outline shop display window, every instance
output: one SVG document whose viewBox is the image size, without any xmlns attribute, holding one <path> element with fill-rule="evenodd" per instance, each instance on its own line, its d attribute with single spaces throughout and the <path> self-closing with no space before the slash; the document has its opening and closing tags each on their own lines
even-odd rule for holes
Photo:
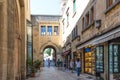
<svg viewBox="0 0 120 80">
<path fill-rule="evenodd" d="M 95 62 L 96 68 L 96 72 L 101 72 L 99 73 L 104 72 L 104 47 L 102 46 L 97 46 L 96 49 L 96 56 L 95 54 L 96 57 Z"/>
<path fill-rule="evenodd" d="M 95 57 L 93 51 L 91 51 L 91 48 L 85 48 L 85 72 L 90 74 L 94 74 L 95 68 L 95 64 L 94 66 L 95 63 L 95 59 L 94 61 Z"/>
<path fill-rule="evenodd" d="M 119 60 L 120 56 L 120 50 L 119 52 L 120 48 L 119 49 L 120 46 L 117 44 L 113 44 L 109 45 L 109 72 L 112 73 L 118 73 L 119 71 L 119 62 L 120 58 Z"/>
</svg>

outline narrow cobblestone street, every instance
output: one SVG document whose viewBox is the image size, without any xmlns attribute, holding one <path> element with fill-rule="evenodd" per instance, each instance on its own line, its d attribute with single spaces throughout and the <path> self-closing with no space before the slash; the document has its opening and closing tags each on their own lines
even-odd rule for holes
<svg viewBox="0 0 120 80">
<path fill-rule="evenodd" d="M 37 72 L 35 77 L 27 79 L 28 80 L 94 80 L 92 79 L 85 78 L 88 76 L 85 74 L 81 74 L 80 78 L 77 77 L 75 73 L 76 72 L 72 73 L 68 70 L 62 71 L 64 70 L 58 70 L 58 68 L 54 67 L 49 67 L 51 68 L 45 67 L 41 69 L 42 70 Z"/>
</svg>

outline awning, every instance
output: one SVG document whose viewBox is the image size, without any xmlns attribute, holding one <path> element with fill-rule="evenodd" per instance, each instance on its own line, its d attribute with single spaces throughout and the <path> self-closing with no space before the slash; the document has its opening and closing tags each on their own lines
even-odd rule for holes
<svg viewBox="0 0 120 80">
<path fill-rule="evenodd" d="M 84 47 L 88 46 L 92 46 L 93 44 L 93 40 L 91 40 L 83 44 L 76 48 L 78 49 L 82 49 Z"/>
<path fill-rule="evenodd" d="M 118 28 L 117 28 L 109 32 L 98 37 L 87 42 L 83 44 L 78 47 L 77 48 L 77 49 L 81 49 L 82 48 L 90 45 L 93 46 L 98 44 L 101 43 L 114 39 L 118 37 L 120 37 L 120 27 Z"/>
<path fill-rule="evenodd" d="M 118 37 L 120 37 L 120 27 L 116 29 L 101 36 L 95 39 L 92 44 L 94 45 L 108 41 L 114 39 Z"/>
<path fill-rule="evenodd" d="M 64 52 L 63 51 L 63 55 L 67 55 L 71 53 L 71 50 L 68 50 Z"/>
</svg>

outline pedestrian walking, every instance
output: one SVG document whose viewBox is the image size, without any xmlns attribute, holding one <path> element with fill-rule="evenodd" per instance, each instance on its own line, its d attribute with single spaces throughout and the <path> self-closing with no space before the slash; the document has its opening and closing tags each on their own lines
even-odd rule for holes
<svg viewBox="0 0 120 80">
<path fill-rule="evenodd" d="M 48 67 L 50 67 L 50 62 L 51 62 L 49 58 L 48 60 Z"/>
<path fill-rule="evenodd" d="M 81 63 L 79 57 L 76 62 L 76 69 L 78 78 L 79 78 L 81 70 Z"/>
<path fill-rule="evenodd" d="M 73 70 L 74 64 L 73 59 L 71 59 L 70 64 L 70 69 L 73 74 Z"/>
<path fill-rule="evenodd" d="M 58 70 L 60 66 L 60 60 L 58 58 L 57 62 Z"/>
<path fill-rule="evenodd" d="M 64 70 L 66 70 L 66 61 L 63 62 Z"/>
</svg>

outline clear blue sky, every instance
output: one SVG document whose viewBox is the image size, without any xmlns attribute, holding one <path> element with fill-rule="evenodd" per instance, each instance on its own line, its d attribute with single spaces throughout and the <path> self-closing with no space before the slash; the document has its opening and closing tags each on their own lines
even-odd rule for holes
<svg viewBox="0 0 120 80">
<path fill-rule="evenodd" d="M 56 15 L 60 14 L 60 0 L 30 0 L 31 14 L 41 14 L 48 15 L 46 14 L 52 15 Z"/>
</svg>

